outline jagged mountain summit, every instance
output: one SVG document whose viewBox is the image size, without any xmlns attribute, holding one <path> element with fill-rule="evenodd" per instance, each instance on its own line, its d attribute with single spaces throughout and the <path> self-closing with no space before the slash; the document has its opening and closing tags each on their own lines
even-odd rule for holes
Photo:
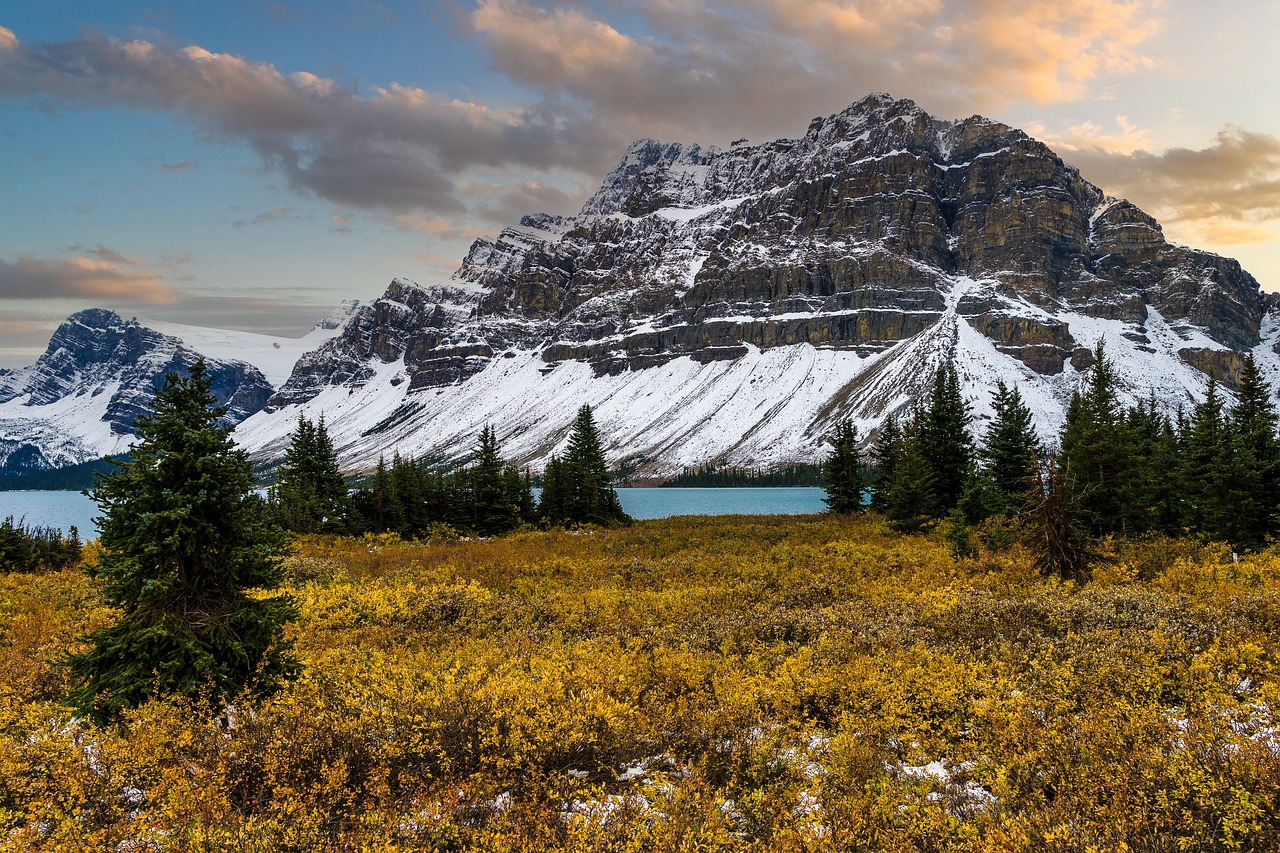
<svg viewBox="0 0 1280 853">
<path fill-rule="evenodd" d="M 181 371 L 202 356 L 214 377 L 213 392 L 219 404 L 228 407 L 227 420 L 235 425 L 261 409 L 289 375 L 298 357 L 335 334 L 357 303 L 349 303 L 302 338 L 288 339 L 150 321 L 125 320 L 112 310 L 90 309 L 73 314 L 56 329 L 45 352 L 31 367 L 0 373 L 0 474 L 11 475 L 62 467 L 126 451 L 135 439 L 134 418 L 148 409 L 155 390 L 168 372 Z"/>
<path fill-rule="evenodd" d="M 633 144 L 576 217 L 529 216 L 494 239 L 477 240 L 451 280 L 429 288 L 397 278 L 381 298 L 359 310 L 340 334 L 303 358 L 278 393 L 237 431 L 238 439 L 262 458 L 279 455 L 299 412 L 324 415 L 346 466 L 368 469 L 383 452 L 446 459 L 467 453 L 483 424 L 496 426 L 508 456 L 537 465 L 560 447 L 579 404 L 592 404 L 614 461 L 631 460 L 643 474 L 663 475 L 695 462 L 760 465 L 821 458 L 824 438 L 838 419 L 851 416 L 866 436 L 890 413 L 918 401 L 940 363 L 954 358 L 981 427 L 996 379 L 1018 383 L 1047 436 L 1063 421 L 1066 403 L 1101 339 L 1134 399 L 1152 395 L 1171 408 L 1201 397 L 1210 374 L 1230 386 L 1251 350 L 1272 377 L 1277 373 L 1277 324 L 1257 283 L 1236 261 L 1167 242 L 1157 221 L 1126 201 L 1107 197 L 1044 145 L 1018 130 L 977 116 L 953 122 L 934 118 L 909 101 L 873 94 L 835 115 L 814 120 L 802 137 L 719 149 L 642 140 Z"/>
</svg>

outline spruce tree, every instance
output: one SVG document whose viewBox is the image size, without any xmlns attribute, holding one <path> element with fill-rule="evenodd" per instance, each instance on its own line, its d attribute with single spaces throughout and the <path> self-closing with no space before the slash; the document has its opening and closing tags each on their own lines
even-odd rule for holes
<svg viewBox="0 0 1280 853">
<path fill-rule="evenodd" d="M 945 513 L 957 505 L 970 475 L 974 459 L 973 442 L 968 430 L 970 415 L 967 402 L 963 399 L 954 365 L 948 363 L 936 374 L 928 406 L 919 421 L 917 430 L 922 456 L 933 472 L 934 490 L 938 510 Z"/>
<path fill-rule="evenodd" d="M 925 443 L 920 438 L 918 420 L 908 425 L 899 442 L 898 457 L 893 469 L 893 478 L 887 491 L 885 512 L 893 528 L 902 532 L 916 532 L 932 524 L 940 515 L 935 470 L 926 457 Z"/>
<path fill-rule="evenodd" d="M 992 484 L 999 493 L 1008 511 L 1020 508 L 1022 498 L 1029 487 L 1033 461 L 1041 452 L 1041 445 L 1034 429 L 1031 411 L 1024 403 L 1017 387 L 1008 387 L 1000 380 L 993 401 L 994 418 L 988 431 L 982 455 L 986 462 L 986 470 Z"/>
<path fill-rule="evenodd" d="M 1236 437 L 1229 428 L 1215 381 L 1211 378 L 1205 399 L 1193 412 L 1183 454 L 1182 485 L 1186 509 L 1185 524 L 1209 538 L 1238 545 L 1247 539 L 1248 520 L 1255 515 L 1251 493 L 1254 472 L 1242 470 L 1238 465 Z"/>
<path fill-rule="evenodd" d="M 568 487 L 565 466 L 562 460 L 554 454 L 547 463 L 543 476 L 543 483 L 538 506 L 539 517 L 546 523 L 555 525 L 564 524 L 569 518 Z"/>
<path fill-rule="evenodd" d="M 508 532 L 519 525 L 518 506 L 513 500 L 504 477 L 504 468 L 495 431 L 492 426 L 486 425 L 481 432 L 474 465 L 470 471 L 473 507 L 473 529 L 480 536 L 493 536 Z"/>
<path fill-rule="evenodd" d="M 839 513 L 861 512 L 864 508 L 862 494 L 864 487 L 861 456 L 858 445 L 857 429 L 849 419 L 838 423 L 832 442 L 832 449 L 823 466 L 825 496 L 824 501 L 832 512 Z"/>
<path fill-rule="evenodd" d="M 1099 534 L 1128 531 L 1133 513 L 1133 442 L 1119 404 L 1116 375 L 1100 341 L 1094 352 L 1094 360 L 1085 389 L 1073 396 L 1060 439 L 1059 464 L 1069 469 L 1071 476 L 1054 479 L 1066 487 L 1077 489 L 1080 504 L 1092 531 Z"/>
<path fill-rule="evenodd" d="M 567 450 L 563 458 L 552 457 L 546 468 L 539 513 L 546 522 L 558 524 L 596 524 L 606 526 L 632 521 L 623 510 L 613 487 L 596 425 L 589 406 L 583 405 L 573 423 Z"/>
<path fill-rule="evenodd" d="M 270 492 L 270 501 L 277 520 L 285 529 L 301 533 L 350 533 L 355 522 L 353 507 L 337 459 L 323 416 L 315 425 L 301 416 L 289 447 L 277 472 L 277 482 Z"/>
<path fill-rule="evenodd" d="M 889 492 L 896 475 L 896 469 L 901 451 L 902 432 L 895 415 L 891 414 L 885 417 L 872 452 L 873 473 L 870 506 L 876 512 L 887 513 Z"/>
<path fill-rule="evenodd" d="M 1280 441 L 1277 437 L 1277 413 L 1268 388 L 1261 376 L 1251 353 L 1247 359 L 1237 387 L 1237 404 L 1230 415 L 1231 428 L 1237 443 L 1240 469 L 1250 473 L 1250 481 L 1247 485 L 1248 515 L 1241 520 L 1244 544 L 1254 548 L 1260 547 L 1275 535 L 1280 514 Z"/>
<path fill-rule="evenodd" d="M 590 407 L 584 404 L 580 409 L 573 425 L 564 462 L 567 476 L 567 495 L 571 522 L 597 524 L 607 526 L 631 521 L 622 508 L 611 481 L 599 434 Z"/>
<path fill-rule="evenodd" d="M 105 581 L 103 597 L 122 612 L 118 621 L 87 636 L 90 648 L 67 658 L 74 684 L 68 700 L 84 715 L 102 724 L 153 696 L 173 694 L 220 702 L 245 692 L 267 692 L 300 669 L 283 638 L 284 624 L 296 614 L 288 596 L 260 597 L 247 595 L 248 589 L 275 589 L 283 579 L 276 558 L 283 548 L 283 532 L 268 522 L 265 503 L 253 493 L 253 474 L 247 458 L 233 444 L 220 420 L 225 414 L 210 393 L 212 378 L 199 360 L 185 378 L 169 373 L 151 404 L 151 411 L 136 420 L 138 439 L 127 461 L 114 461 L 115 471 L 98 477 L 90 493 L 101 512 L 99 541 L 104 550 L 90 574 Z"/>
</svg>

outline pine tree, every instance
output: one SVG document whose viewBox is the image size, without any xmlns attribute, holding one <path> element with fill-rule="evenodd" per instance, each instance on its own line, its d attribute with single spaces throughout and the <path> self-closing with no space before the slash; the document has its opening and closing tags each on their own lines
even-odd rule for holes
<svg viewBox="0 0 1280 853">
<path fill-rule="evenodd" d="M 246 456 L 235 448 L 220 420 L 225 414 L 210 393 L 212 379 L 201 360 L 192 366 L 186 379 L 170 373 L 152 402 L 151 412 L 136 419 L 138 440 L 127 461 L 116 461 L 114 471 L 97 479 L 90 493 L 102 512 L 99 540 L 104 549 L 92 575 L 105 581 L 103 597 L 123 613 L 118 621 L 87 636 L 91 648 L 67 658 L 74 684 L 68 700 L 83 714 L 102 724 L 152 696 L 175 694 L 218 702 L 247 691 L 268 692 L 300 669 L 283 638 L 284 625 L 296 612 L 286 596 L 250 597 L 246 590 L 278 588 L 282 576 L 275 557 L 283 548 L 282 532 L 266 520 L 265 503 L 252 492 L 253 474 Z"/>
<path fill-rule="evenodd" d="M 301 416 L 277 475 L 277 482 L 270 494 L 270 501 L 278 522 L 288 530 L 303 533 L 348 533 L 355 527 L 353 506 L 337 462 L 337 458 L 323 418 L 314 424 Z"/>
<path fill-rule="evenodd" d="M 1182 487 L 1186 507 L 1185 524 L 1212 539 L 1238 544 L 1247 538 L 1247 521 L 1255 515 L 1251 496 L 1252 472 L 1242 470 L 1237 464 L 1236 440 L 1226 421 L 1215 381 L 1211 378 L 1205 400 L 1196 407 L 1192 416 L 1183 454 Z"/>
<path fill-rule="evenodd" d="M 982 455 L 986 462 L 986 470 L 994 487 L 1001 495 L 1007 510 L 1019 508 L 1030 482 L 1032 461 L 1043 452 L 1034 428 L 1031 411 L 1024 403 L 1018 389 L 1007 387 L 1003 381 L 999 381 L 993 403 L 994 416 Z"/>
<path fill-rule="evenodd" d="M 901 450 L 902 432 L 895 415 L 890 414 L 884 420 L 872 452 L 873 476 L 870 506 L 873 511 L 887 513 L 889 492 L 896 475 L 896 469 Z"/>
<path fill-rule="evenodd" d="M 1268 388 L 1263 381 L 1253 357 L 1249 354 L 1237 388 L 1237 404 L 1231 414 L 1231 428 L 1237 443 L 1240 468 L 1251 475 L 1245 490 L 1249 506 L 1248 515 L 1241 519 L 1243 544 L 1252 548 L 1259 548 L 1275 535 L 1280 517 L 1280 441 L 1277 437 L 1277 413 Z"/>
<path fill-rule="evenodd" d="M 963 398 L 954 366 L 948 363 L 936 374 L 928 406 L 918 424 L 918 435 L 922 456 L 933 472 L 934 490 L 938 511 L 947 512 L 957 505 L 970 474 L 974 459 L 973 441 L 968 431 L 970 416 L 967 403 Z"/>
<path fill-rule="evenodd" d="M 486 425 L 481 432 L 474 465 L 469 473 L 472 481 L 473 517 L 473 530 L 481 536 L 500 535 L 516 528 L 519 524 L 517 505 L 511 498 L 504 475 L 504 465 L 500 454 L 496 433 L 492 426 Z"/>
<path fill-rule="evenodd" d="M 932 524 L 940 516 L 935 470 L 925 455 L 925 446 L 920 437 L 918 423 L 908 424 L 899 443 L 898 457 L 893 469 L 893 478 L 886 497 L 886 514 L 890 520 L 890 525 L 901 532 L 916 532 Z"/>
<path fill-rule="evenodd" d="M 623 510 L 613 487 L 596 425 L 589 406 L 583 405 L 579 411 L 573 425 L 566 454 L 563 460 L 565 509 L 564 521 L 571 523 L 591 523 L 605 526 L 629 522 L 630 518 Z"/>
<path fill-rule="evenodd" d="M 569 518 L 568 488 L 565 465 L 558 456 L 553 455 L 546 465 L 543 476 L 543 483 L 537 512 L 544 522 L 557 525 L 566 523 Z"/>
<path fill-rule="evenodd" d="M 1154 531 L 1176 536 L 1182 529 L 1183 497 L 1179 480 L 1179 443 L 1170 418 L 1158 411 L 1153 395 L 1145 403 L 1128 410 L 1127 425 L 1134 442 L 1133 488 L 1136 512 L 1131 525 L 1133 532 Z"/>
<path fill-rule="evenodd" d="M 1134 450 L 1132 438 L 1123 419 L 1116 390 L 1117 378 L 1100 341 L 1094 351 L 1094 361 L 1085 390 L 1073 396 L 1060 439 L 1059 464 L 1070 469 L 1071 475 L 1061 481 L 1080 491 L 1077 496 L 1092 530 L 1097 533 L 1123 532 L 1129 528 L 1134 510 L 1132 471 Z"/>
<path fill-rule="evenodd" d="M 864 487 L 861 456 L 858 445 L 857 429 L 850 420 L 845 420 L 838 423 L 832 442 L 832 449 L 823 466 L 826 493 L 824 501 L 832 512 L 839 513 L 861 512 L 864 508 L 862 494 Z"/>
</svg>

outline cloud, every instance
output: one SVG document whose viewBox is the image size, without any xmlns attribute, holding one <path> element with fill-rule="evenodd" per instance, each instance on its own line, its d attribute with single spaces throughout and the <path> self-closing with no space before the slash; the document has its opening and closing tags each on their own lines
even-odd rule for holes
<svg viewBox="0 0 1280 853">
<path fill-rule="evenodd" d="M 830 114 L 873 90 L 920 93 L 924 107 L 946 116 L 1025 101 L 1044 103 L 1085 97 L 1111 77 L 1152 67 L 1143 47 L 1156 30 L 1160 0 L 1047 0 L 1013 5 L 986 0 L 617 0 L 600 11 L 576 0 L 557 4 L 518 0 L 480 0 L 462 26 L 477 39 L 493 67 L 535 95 L 529 102 L 500 108 L 393 82 L 364 91 L 307 71 L 288 72 L 266 63 L 193 45 L 172 48 L 164 38 L 121 39 L 90 30 L 60 42 L 23 43 L 9 30 L 0 31 L 0 96 L 27 98 L 44 105 L 66 103 L 161 112 L 188 120 L 203 141 L 245 143 L 297 193 L 319 197 L 343 208 L 386 215 L 495 215 L 510 209 L 500 201 L 470 212 L 463 184 L 472 170 L 511 171 L 510 200 L 520 197 L 531 173 L 600 177 L 629 141 L 642 135 L 720 143 L 739 136 L 770 138 L 799 132 L 812 116 Z M 171 171 L 196 167 L 187 161 L 162 166 Z M 559 209 L 567 204 L 542 192 Z"/>
<path fill-rule="evenodd" d="M 127 256 L 109 247 L 99 244 L 94 248 L 88 252 L 101 260 L 109 263 L 130 265 L 131 266 L 142 266 L 146 264 L 146 259 L 140 256 Z"/>
<path fill-rule="evenodd" d="M 306 333 L 321 319 L 334 310 L 336 305 L 314 303 L 310 290 L 301 290 L 295 298 L 273 298 L 226 296 L 186 296 L 181 304 L 170 307 L 150 306 L 138 312 L 151 318 L 210 328 L 235 329 L 265 334 L 295 337 Z"/>
<path fill-rule="evenodd" d="M 167 172 L 179 172 L 193 170 L 199 168 L 199 162 L 192 160 L 187 160 L 176 163 L 162 163 L 161 168 Z"/>
<path fill-rule="evenodd" d="M 634 0 L 621 6 L 646 18 L 649 35 L 630 35 L 578 5 L 546 6 L 527 0 L 481 0 L 470 22 L 488 49 L 494 68 L 550 97 L 572 96 L 618 124 L 717 135 L 774 136 L 876 90 L 919 93 L 927 108 L 948 114 L 995 109 L 1019 102 L 1044 104 L 1088 98 L 1105 79 L 1154 67 L 1143 47 L 1158 30 L 1160 0 L 1060 0 L 1015 4 L 984 0 L 721 0 Z"/>
<path fill-rule="evenodd" d="M 355 208 L 396 213 L 415 211 L 454 212 L 464 209 L 449 176 L 475 166 L 545 168 L 589 160 L 598 167 L 601 134 L 585 129 L 574 108 L 556 109 L 540 105 L 495 109 L 479 103 L 454 100 L 417 88 L 393 84 L 363 93 L 309 72 L 286 73 L 269 64 L 192 46 L 176 49 L 144 40 L 124 40 L 89 31 L 63 42 L 28 44 L 0 37 L 0 95 L 105 107 L 123 107 L 179 115 L 193 124 L 202 140 L 249 144 L 269 168 L 283 173 L 292 189 Z"/>
<path fill-rule="evenodd" d="M 30 254 L 21 254 L 15 263 L 0 259 L 0 298 L 34 300 L 57 298 L 72 298 L 115 301 L 124 300 L 153 304 L 177 303 L 181 296 L 153 272 L 146 269 L 125 269 L 110 261 L 80 256 L 45 260 Z"/>
<path fill-rule="evenodd" d="M 234 228 L 240 228 L 249 225 L 262 225 L 267 223 L 295 218 L 293 214 L 294 210 L 290 207 L 278 207 L 255 216 L 252 220 L 235 220 L 232 224 Z"/>
<path fill-rule="evenodd" d="M 1074 151 L 1069 158 L 1092 181 L 1114 195 L 1125 196 L 1180 233 L 1218 244 L 1268 242 L 1280 236 L 1280 138 L 1228 125 L 1215 136 L 1213 143 L 1202 149 L 1172 148 L 1161 153 L 1139 150 L 1126 154 L 1111 153 L 1101 146 Z"/>
<path fill-rule="evenodd" d="M 1096 150 L 1111 154 L 1130 154 L 1153 144 L 1149 131 L 1137 127 L 1123 114 L 1115 117 L 1117 132 L 1108 133 L 1094 122 L 1088 121 L 1069 127 L 1065 133 L 1057 134 L 1047 131 L 1041 122 L 1030 122 L 1025 127 L 1026 132 L 1058 151 Z"/>
</svg>

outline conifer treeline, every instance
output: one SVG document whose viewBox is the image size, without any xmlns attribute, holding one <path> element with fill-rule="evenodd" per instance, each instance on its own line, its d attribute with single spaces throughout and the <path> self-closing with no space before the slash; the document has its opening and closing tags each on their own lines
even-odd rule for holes
<svg viewBox="0 0 1280 853">
<path fill-rule="evenodd" d="M 680 473 L 662 483 L 662 487 L 814 487 L 823 485 L 822 467 L 814 464 L 796 464 L 770 470 L 753 469 L 736 467 L 723 467 L 710 463 L 703 465 L 683 468 Z"/>
<path fill-rule="evenodd" d="M 992 422 L 982 445 L 976 446 L 969 432 L 971 416 L 952 365 L 939 370 L 927 402 L 901 420 L 888 417 L 870 454 L 871 477 L 866 481 L 853 427 L 847 421 L 838 428 L 826 466 L 828 503 L 836 511 L 860 511 L 863 486 L 871 487 L 870 508 L 884 513 L 896 529 L 913 532 L 948 516 L 955 531 L 1000 515 L 1020 522 L 1050 569 L 1067 576 L 1081 576 L 1091 555 L 1092 542 L 1106 535 L 1189 532 L 1242 549 L 1262 548 L 1280 530 L 1280 444 L 1275 407 L 1251 356 L 1239 380 L 1236 405 L 1228 411 L 1213 380 L 1204 401 L 1174 420 L 1157 409 L 1154 398 L 1126 410 L 1120 405 L 1114 368 L 1099 343 L 1086 385 L 1074 395 L 1055 446 L 1050 448 L 1033 430 L 1032 416 L 1017 389 L 998 384 Z"/>
<path fill-rule="evenodd" d="M 612 487 L 598 432 L 589 406 L 583 406 L 575 419 L 565 457 L 553 457 L 548 464 L 540 501 L 535 501 L 530 473 L 503 462 L 496 432 L 490 425 L 483 428 L 471 463 L 450 472 L 435 470 L 424 461 L 393 455 L 390 465 L 382 458 L 369 482 L 350 495 L 339 472 L 336 455 L 322 419 L 317 425 L 301 418 L 269 496 L 275 518 L 283 527 L 294 532 L 348 534 L 367 532 L 393 532 L 409 539 L 448 530 L 482 536 L 500 535 L 526 524 L 572 525 L 589 523 L 608 525 L 629 522 Z"/>
</svg>

